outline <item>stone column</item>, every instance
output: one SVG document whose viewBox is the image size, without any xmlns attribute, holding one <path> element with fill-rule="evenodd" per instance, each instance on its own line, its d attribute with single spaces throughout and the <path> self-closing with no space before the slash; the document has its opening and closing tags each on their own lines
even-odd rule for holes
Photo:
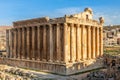
<svg viewBox="0 0 120 80">
<path fill-rule="evenodd" d="M 38 49 L 37 52 L 38 50 L 37 54 L 38 58 L 37 56 L 37 60 L 40 60 L 40 55 L 41 57 L 40 52 L 40 44 L 41 46 L 40 41 L 40 26 L 37 27 L 38 33 L 37 31 L 38 36 L 37 34 L 38 38 L 37 37 L 38 41 L 37 39 L 38 42 L 37 47 Z"/>
<path fill-rule="evenodd" d="M 12 33 L 12 29 L 10 29 L 10 38 L 9 36 L 10 40 L 10 58 L 12 58 L 12 35 L 13 37 Z"/>
<path fill-rule="evenodd" d="M 46 25 L 44 25 L 43 28 L 43 61 L 46 61 L 47 56 L 46 51 Z"/>
<path fill-rule="evenodd" d="M 25 57 L 24 54 L 25 56 L 25 52 L 24 45 L 25 43 L 24 38 L 25 34 L 24 36 L 24 26 L 22 29 L 22 59 L 26 58 Z"/>
<path fill-rule="evenodd" d="M 16 27 L 16 58 L 18 58 L 18 41 L 19 43 L 18 36 L 18 29 Z"/>
<path fill-rule="evenodd" d="M 103 54 L 103 28 L 101 26 L 100 31 L 100 58 Z"/>
<path fill-rule="evenodd" d="M 21 43 L 20 36 L 20 28 L 16 29 L 18 30 L 18 58 L 20 58 L 20 43 L 21 45 L 20 41 Z"/>
<path fill-rule="evenodd" d="M 16 37 L 17 36 L 16 33 L 16 29 L 14 29 L 14 51 L 13 55 L 14 53 L 14 58 L 16 58 L 16 46 L 17 42 Z"/>
<path fill-rule="evenodd" d="M 27 39 L 27 47 L 26 45 L 27 49 L 27 59 L 30 59 L 30 38 L 31 34 L 30 36 L 30 31 L 29 27 L 26 28 L 27 32 L 27 37 L 26 35 Z"/>
<path fill-rule="evenodd" d="M 68 27 L 67 23 L 64 23 L 64 27 L 63 25 L 64 29 L 64 33 L 63 31 L 64 35 L 63 33 L 64 44 L 63 47 L 64 45 L 64 51 L 63 56 L 64 54 L 64 58 L 63 62 L 66 63 L 68 62 L 67 55 L 68 48 L 67 39 L 67 27 Z"/>
<path fill-rule="evenodd" d="M 24 31 L 24 50 L 25 54 L 24 52 L 24 58 L 27 59 L 27 28 L 25 26 Z"/>
<path fill-rule="evenodd" d="M 38 30 L 36 25 L 34 28 L 35 32 L 34 30 L 34 55 L 36 61 L 38 57 Z"/>
<path fill-rule="evenodd" d="M 31 54 L 32 60 L 35 60 L 35 35 L 36 37 L 35 32 L 35 27 L 32 27 L 32 56 Z"/>
<path fill-rule="evenodd" d="M 82 56 L 82 60 L 85 60 L 87 57 L 87 38 L 86 40 L 87 36 L 87 31 L 84 25 L 82 25 L 82 44 L 81 42 L 82 46 L 82 54 L 81 52 Z"/>
<path fill-rule="evenodd" d="M 32 59 L 32 52 L 33 54 L 32 46 L 32 42 L 33 38 L 32 40 L 33 33 L 32 35 L 33 30 L 32 32 L 32 27 L 29 27 L 29 57 L 31 61 Z"/>
<path fill-rule="evenodd" d="M 18 38 L 18 29 L 16 29 L 16 58 L 18 58 L 18 41 L 19 43 Z"/>
<path fill-rule="evenodd" d="M 22 57 L 22 28 L 18 28 L 20 29 L 20 42 L 19 40 L 20 46 L 20 60 Z"/>
<path fill-rule="evenodd" d="M 73 62 L 73 58 L 74 50 L 74 25 L 72 24 L 70 24 L 70 62 Z"/>
<path fill-rule="evenodd" d="M 47 54 L 46 58 L 47 62 L 49 61 L 50 57 L 50 41 L 49 43 L 50 39 L 50 28 L 48 23 L 46 26 L 46 54 Z"/>
<path fill-rule="evenodd" d="M 88 34 L 87 38 L 88 37 L 87 41 L 88 43 L 87 42 L 88 46 L 87 45 L 88 49 L 87 47 L 88 51 L 87 49 L 88 59 L 91 59 L 91 53 L 92 55 L 91 50 L 91 26 L 87 26 L 88 30 L 87 36 Z"/>
<path fill-rule="evenodd" d="M 99 57 L 99 27 L 96 27 L 96 57 Z"/>
<path fill-rule="evenodd" d="M 61 41 L 60 36 L 60 25 L 58 23 L 57 25 L 56 28 L 57 26 L 56 31 L 56 36 L 57 40 L 56 38 L 57 51 L 57 61 L 58 63 L 61 59 L 61 45 L 60 47 L 61 43 L 60 39 Z"/>
<path fill-rule="evenodd" d="M 92 58 L 95 58 L 95 28 L 96 27 L 92 26 L 92 45 L 91 43 L 92 47 Z"/>
<path fill-rule="evenodd" d="M 15 34 L 14 36 L 14 30 L 12 28 L 11 33 L 12 38 L 11 41 L 12 46 L 11 49 L 11 57 L 14 58 L 14 38 Z"/>
<path fill-rule="evenodd" d="M 9 39 L 10 41 L 9 36 L 10 38 L 9 33 L 10 33 L 9 30 L 6 30 L 6 48 L 7 56 L 5 56 L 9 58 L 10 56 L 10 50 Z"/>
<path fill-rule="evenodd" d="M 77 33 L 76 37 L 77 35 L 76 43 L 76 47 L 77 45 L 76 50 L 77 48 L 76 53 L 76 60 L 77 62 L 80 61 L 81 55 L 81 29 L 79 24 L 77 24 Z"/>
<path fill-rule="evenodd" d="M 50 46 L 50 56 L 49 61 L 52 62 L 53 60 L 53 36 L 52 31 L 53 33 L 52 28 L 52 27 L 53 26 L 49 25 L 50 31 L 49 30 L 50 34 L 49 32 L 50 36 L 50 42 L 49 40 Z"/>
</svg>

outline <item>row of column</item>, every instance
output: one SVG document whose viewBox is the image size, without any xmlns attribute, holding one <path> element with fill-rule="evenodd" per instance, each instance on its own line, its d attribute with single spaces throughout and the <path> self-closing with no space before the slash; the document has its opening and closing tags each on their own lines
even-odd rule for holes
<svg viewBox="0 0 120 80">
<path fill-rule="evenodd" d="M 102 43 L 103 45 L 102 36 L 102 27 L 88 26 L 77 24 L 64 23 L 62 24 L 58 24 L 34 26 L 30 27 L 14 28 L 12 29 L 7 31 L 7 38 L 9 38 L 7 42 L 7 46 L 8 50 L 7 49 L 8 57 L 11 58 L 25 59 L 32 60 L 46 61 L 55 62 L 65 62 L 63 63 L 72 62 L 78 62 L 82 60 L 98 58 L 98 57 L 102 56 L 103 52 L 103 50 Z"/>
<path fill-rule="evenodd" d="M 52 25 L 44 25 L 28 27 L 17 28 L 13 28 L 13 29 L 7 31 L 7 37 L 8 35 L 10 39 L 7 42 L 8 45 L 7 46 L 9 47 L 7 53 L 8 51 L 8 57 L 10 58 L 27 59 L 31 60 L 48 61 L 60 62 L 65 62 L 64 51 L 62 50 L 64 50 L 62 46 L 64 45 L 64 41 L 65 41 L 63 37 L 64 35 L 64 24 L 54 24 Z"/>
<path fill-rule="evenodd" d="M 66 49 L 66 57 L 67 55 L 66 59 L 67 58 L 66 62 L 78 62 L 82 60 L 86 60 L 98 58 L 102 56 L 103 54 L 103 40 L 102 27 L 98 26 L 92 26 L 76 24 L 67 24 L 66 27 L 67 27 L 66 32 L 66 48 L 63 49 Z"/>
</svg>

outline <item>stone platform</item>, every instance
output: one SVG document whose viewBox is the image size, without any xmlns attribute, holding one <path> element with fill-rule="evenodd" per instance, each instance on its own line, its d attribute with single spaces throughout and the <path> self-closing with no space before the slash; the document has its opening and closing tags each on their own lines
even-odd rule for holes
<svg viewBox="0 0 120 80">
<path fill-rule="evenodd" d="M 22 59 L 24 60 L 16 59 L 2 58 L 0 58 L 0 63 L 2 64 L 6 64 L 12 66 L 16 67 L 15 66 L 23 68 L 27 68 L 40 71 L 52 73 L 63 75 L 71 75 L 76 73 L 83 72 L 93 69 L 99 68 L 103 66 L 103 62 L 102 64 L 103 60 L 102 62 L 103 59 L 91 60 L 82 61 L 77 63 L 77 62 L 73 64 L 73 63 L 66 64 L 60 63 L 46 62 L 37 61 L 31 60 L 26 60 Z"/>
</svg>

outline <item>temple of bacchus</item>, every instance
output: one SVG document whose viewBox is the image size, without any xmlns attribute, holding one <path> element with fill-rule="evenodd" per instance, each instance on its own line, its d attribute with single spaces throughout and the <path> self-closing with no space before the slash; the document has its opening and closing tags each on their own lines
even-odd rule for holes
<svg viewBox="0 0 120 80">
<path fill-rule="evenodd" d="M 86 9 L 82 12 L 77 14 L 69 15 L 65 15 L 64 17 L 54 18 L 52 19 L 48 17 L 37 18 L 33 19 L 19 21 L 13 22 L 13 24 L 14 28 L 7 30 L 7 53 L 6 64 L 8 64 L 14 66 L 29 68 L 38 70 L 48 72 L 66 75 L 72 74 L 86 70 L 86 67 L 91 69 L 95 62 L 101 58 L 103 54 L 103 34 L 102 32 L 104 20 L 101 16 L 98 21 L 92 19 L 93 15 L 92 9 L 88 8 L 84 8 Z"/>
</svg>

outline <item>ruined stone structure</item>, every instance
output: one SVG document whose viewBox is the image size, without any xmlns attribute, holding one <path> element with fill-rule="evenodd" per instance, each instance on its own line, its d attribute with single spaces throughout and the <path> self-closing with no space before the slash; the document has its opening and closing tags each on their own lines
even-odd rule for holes
<svg viewBox="0 0 120 80">
<path fill-rule="evenodd" d="M 7 30 L 7 48 L 8 58 L 5 60 L 8 60 L 7 63 L 15 66 L 24 67 L 35 69 L 43 71 L 61 74 L 66 75 L 73 74 L 77 72 L 83 71 L 86 66 L 88 67 L 89 66 L 93 64 L 93 61 L 95 64 L 95 59 L 101 57 L 103 54 L 103 40 L 102 36 L 103 28 L 102 26 L 104 22 L 104 18 L 100 17 L 100 22 L 93 20 L 92 19 L 93 14 L 91 9 L 89 8 L 85 8 L 84 12 L 77 14 L 70 15 L 66 15 L 63 17 L 51 19 L 49 19 L 49 17 L 38 18 L 34 19 L 19 21 L 13 23 L 14 27 L 13 29 Z"/>
</svg>

